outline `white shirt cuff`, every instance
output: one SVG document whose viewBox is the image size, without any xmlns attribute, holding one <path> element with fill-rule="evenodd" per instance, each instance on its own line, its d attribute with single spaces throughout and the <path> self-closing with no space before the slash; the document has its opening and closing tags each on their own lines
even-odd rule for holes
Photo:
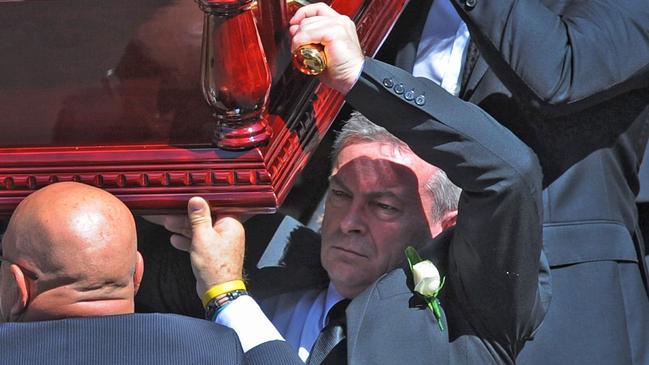
<svg viewBox="0 0 649 365">
<path fill-rule="evenodd" d="M 237 334 L 241 343 L 244 353 L 255 347 L 263 343 L 274 340 L 284 340 L 284 339 L 265 315 L 254 299 L 247 295 L 239 297 L 225 307 L 215 319 L 215 323 L 221 324 L 234 330 Z"/>
</svg>

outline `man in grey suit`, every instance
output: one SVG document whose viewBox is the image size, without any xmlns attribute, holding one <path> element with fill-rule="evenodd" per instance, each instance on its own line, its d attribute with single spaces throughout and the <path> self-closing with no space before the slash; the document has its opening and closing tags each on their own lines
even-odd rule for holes
<svg viewBox="0 0 649 365">
<path fill-rule="evenodd" d="M 389 364 L 448 363 L 459 364 L 512 363 L 523 345 L 539 325 L 545 312 L 548 292 L 542 277 L 541 230 L 542 211 L 540 166 L 529 148 L 480 109 L 451 96 L 428 80 L 415 78 L 399 69 L 364 57 L 356 39 L 353 23 L 321 3 L 300 8 L 292 20 L 293 47 L 308 43 L 324 43 L 330 65 L 321 80 L 345 95 L 349 103 L 395 135 L 359 119 L 353 122 L 362 128 L 348 127 L 337 147 L 323 221 L 320 257 L 328 278 L 324 287 L 312 286 L 296 290 L 293 282 L 305 276 L 301 274 L 281 276 L 260 300 L 263 309 L 284 336 L 309 363 L 314 363 L 310 353 L 319 331 L 326 326 L 329 309 L 336 313 L 337 299 L 351 299 L 345 311 L 346 333 L 346 359 L 336 358 L 337 363 L 368 364 Z M 412 274 L 404 266 L 406 245 L 415 245 L 423 256 L 433 261 L 447 281 L 439 297 L 443 311 L 439 319 L 413 291 Z M 426 184 L 441 178 L 441 168 L 451 181 L 462 188 L 457 216 L 453 207 L 437 207 Z M 305 242 L 295 241 L 292 246 L 304 246 Z M 304 273 L 303 267 L 292 272 Z"/>
<path fill-rule="evenodd" d="M 603 1 L 547 0 L 420 0 L 408 4 L 378 57 L 407 71 L 417 73 L 418 65 L 432 59 L 425 52 L 427 46 L 439 46 L 429 35 L 430 19 L 442 4 L 452 7 L 446 18 L 453 16 L 466 24 L 472 41 L 457 64 L 447 64 L 441 74 L 456 65 L 460 70 L 456 95 L 479 106 L 512 131 L 535 151 L 543 168 L 544 182 L 544 248 L 552 269 L 552 303 L 543 326 L 518 358 L 519 364 L 649 364 L 649 305 L 646 276 L 634 199 L 638 191 L 638 170 L 649 132 L 649 2 L 643 0 Z M 453 31 L 449 40 L 458 40 Z"/>
<path fill-rule="evenodd" d="M 178 315 L 134 314 L 134 297 L 142 278 L 143 260 L 136 248 L 136 237 L 133 216 L 124 204 L 106 191 L 80 183 L 64 182 L 45 187 L 33 193 L 21 202 L 12 216 L 2 241 L 0 276 L 0 321 L 0 347 L 2 364 L 34 364 L 39 363 L 62 364 L 229 364 L 252 363 L 258 364 L 301 363 L 279 336 L 269 336 L 251 346 L 244 329 L 234 326 L 235 331 L 221 325 Z M 229 241 L 219 234 L 221 229 L 235 231 L 241 227 L 232 219 L 219 219 L 213 229 L 209 210 L 204 200 L 196 198 L 189 202 L 190 240 L 175 243 L 190 252 L 199 292 L 213 285 L 241 278 L 240 263 L 243 258 L 242 250 L 224 250 L 216 243 Z M 263 330 L 263 323 L 258 323 L 249 330 L 256 332 Z M 242 343 L 250 348 L 243 354 Z"/>
</svg>

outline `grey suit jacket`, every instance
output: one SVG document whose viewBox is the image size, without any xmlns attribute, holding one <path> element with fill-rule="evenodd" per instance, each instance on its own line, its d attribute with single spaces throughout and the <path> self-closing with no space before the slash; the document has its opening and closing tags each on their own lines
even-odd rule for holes
<svg viewBox="0 0 649 365">
<path fill-rule="evenodd" d="M 638 190 L 637 173 L 649 132 L 649 2 L 642 0 L 610 1 L 542 0 L 452 1 L 467 24 L 481 56 L 468 60 L 464 68 L 462 98 L 478 105 L 511 130 L 537 153 L 543 169 L 544 249 L 552 266 L 553 302 L 544 325 L 534 341 L 530 342 L 519 359 L 521 364 L 649 364 L 649 304 L 643 285 L 642 245 L 637 234 L 637 214 L 634 200 Z M 409 4 L 379 57 L 411 71 L 429 2 L 425 0 Z"/>
<path fill-rule="evenodd" d="M 302 363 L 287 344 L 281 341 L 267 342 L 256 347 L 244 354 L 236 334 L 231 329 L 206 321 L 175 315 L 163 314 L 132 314 L 113 316 L 74 318 L 37 322 L 0 324 L 0 364 L 24 365 L 41 364 L 139 364 L 221 364 L 225 365 L 240 364 L 289 364 L 298 365 Z"/>
<path fill-rule="evenodd" d="M 417 296 L 413 295 L 411 277 L 408 269 L 400 268 L 388 273 L 353 300 L 347 309 L 347 330 L 348 360 L 350 364 L 464 364 L 513 363 L 515 356 L 540 323 L 548 304 L 548 288 L 539 276 L 540 268 L 542 216 L 540 167 L 535 156 L 528 147 L 477 107 L 450 95 L 429 80 L 417 79 L 400 69 L 368 58 L 360 79 L 347 96 L 347 101 L 373 121 L 385 127 L 410 145 L 413 151 L 429 162 L 443 169 L 452 181 L 462 188 L 457 226 L 442 233 L 422 251 L 423 255 L 433 260 L 446 277 L 446 285 L 441 298 L 447 330 L 441 332 L 434 317 Z M 289 306 L 300 297 L 299 291 L 276 295 L 260 302 L 271 319 L 278 306 Z"/>
</svg>

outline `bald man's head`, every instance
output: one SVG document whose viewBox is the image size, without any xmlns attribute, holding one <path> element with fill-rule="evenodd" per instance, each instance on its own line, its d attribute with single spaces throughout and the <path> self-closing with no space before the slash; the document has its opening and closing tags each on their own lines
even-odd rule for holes
<svg viewBox="0 0 649 365">
<path fill-rule="evenodd" d="M 137 251 L 135 225 L 132 214 L 119 199 L 100 189 L 79 183 L 65 182 L 50 185 L 35 192 L 22 201 L 13 214 L 2 241 L 3 255 L 17 265 L 2 265 L 1 288 L 2 298 L 1 313 L 4 320 L 31 320 L 127 313 L 133 312 L 133 299 L 142 274 L 142 259 Z M 38 274 L 37 280 L 28 278 L 20 267 Z"/>
</svg>

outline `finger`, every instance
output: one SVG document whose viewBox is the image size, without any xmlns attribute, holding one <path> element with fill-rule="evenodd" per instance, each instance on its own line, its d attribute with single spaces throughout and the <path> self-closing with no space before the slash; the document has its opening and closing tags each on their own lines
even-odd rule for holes
<svg viewBox="0 0 649 365">
<path fill-rule="evenodd" d="M 289 33 L 292 38 L 295 34 L 296 34 L 299 29 L 299 25 L 291 25 L 289 28 Z"/>
<path fill-rule="evenodd" d="M 187 252 L 189 252 L 189 251 L 191 247 L 191 240 L 188 238 L 184 236 L 176 234 L 175 234 L 170 237 L 170 241 L 171 245 L 177 249 Z"/>
<path fill-rule="evenodd" d="M 312 43 L 317 44 L 322 44 L 326 46 L 329 40 L 328 38 L 328 30 L 329 30 L 336 25 L 329 19 L 318 17 L 307 19 L 301 24 L 300 24 L 295 32 L 292 36 L 291 41 L 291 50 L 293 51 L 303 45 Z"/>
<path fill-rule="evenodd" d="M 164 226 L 165 216 L 163 215 L 144 215 L 140 217 L 149 222 L 157 225 Z"/>
<path fill-rule="evenodd" d="M 188 215 L 191 225 L 192 231 L 199 229 L 211 229 L 212 226 L 211 215 L 208 203 L 204 199 L 200 197 L 194 197 L 189 200 L 188 205 Z"/>
<path fill-rule="evenodd" d="M 327 5 L 323 3 L 316 3 L 314 4 L 310 4 L 306 6 L 299 8 L 289 22 L 290 25 L 296 25 L 301 23 L 303 19 L 315 16 L 335 16 L 340 14 Z"/>
<path fill-rule="evenodd" d="M 213 242 L 215 239 L 215 232 L 212 227 L 212 222 L 210 210 L 207 201 L 200 197 L 192 197 L 188 203 L 188 216 L 191 223 L 191 237 L 193 244 L 203 244 L 209 242 Z"/>
<path fill-rule="evenodd" d="M 355 39 L 355 25 L 347 16 L 339 16 L 335 18 L 327 17 L 314 17 L 307 19 L 301 23 L 293 35 L 291 41 L 292 51 L 304 44 L 314 43 L 318 43 L 327 47 L 333 42 L 340 44 L 344 44 Z"/>
<path fill-rule="evenodd" d="M 340 38 L 342 34 L 351 32 L 356 35 L 356 25 L 348 16 L 342 15 L 334 17 L 330 17 L 316 16 L 306 19 L 298 26 L 297 33 L 303 33 L 310 34 L 313 36 L 325 37 L 325 39 L 333 39 Z M 331 30 L 337 30 L 343 33 L 340 34 L 331 34 Z"/>
<path fill-rule="evenodd" d="M 174 233 L 181 234 L 188 238 L 192 236 L 192 228 L 188 218 L 184 216 L 169 215 L 164 217 L 164 226 L 167 231 Z"/>
</svg>

